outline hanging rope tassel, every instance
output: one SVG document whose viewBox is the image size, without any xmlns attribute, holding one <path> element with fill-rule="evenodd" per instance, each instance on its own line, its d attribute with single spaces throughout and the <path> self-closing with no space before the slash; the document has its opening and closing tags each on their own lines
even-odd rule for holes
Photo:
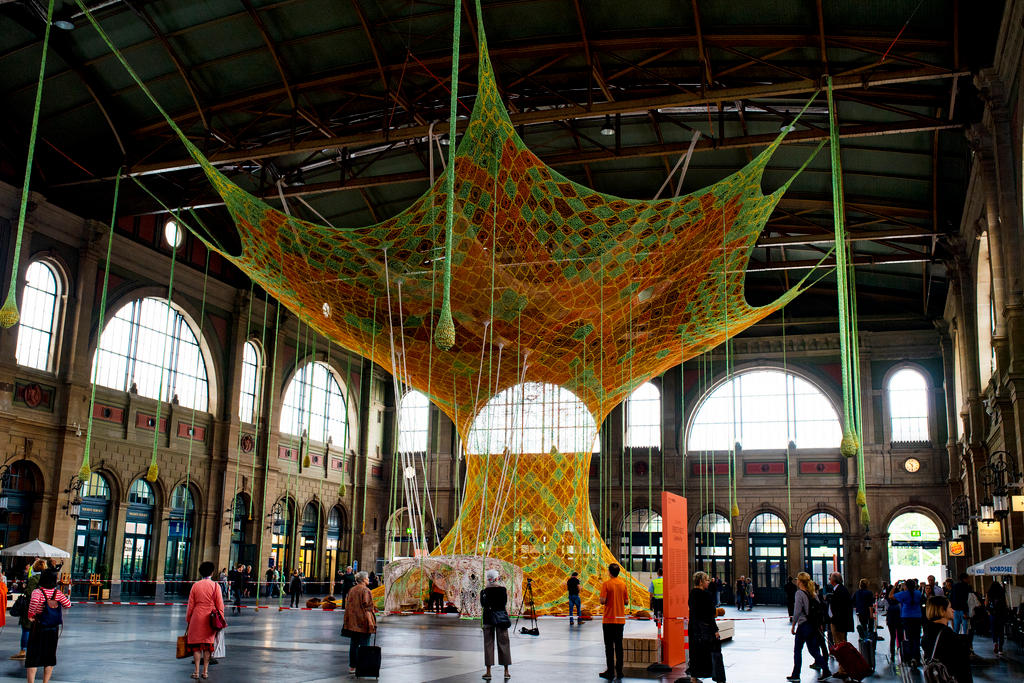
<svg viewBox="0 0 1024 683">
<path fill-rule="evenodd" d="M 0 327 L 9 328 L 18 323 L 20 318 L 17 302 L 17 284 L 21 251 L 28 201 L 30 182 L 36 142 L 50 32 L 51 28 L 54 2 L 49 0 L 42 47 L 42 53 L 36 91 L 33 115 L 28 143 L 28 150 L 18 218 L 11 276 L 6 299 L 0 310 Z"/>
<path fill-rule="evenodd" d="M 458 95 L 459 54 L 460 46 L 461 18 L 460 1 L 456 0 L 454 7 L 451 88 L 448 157 L 446 185 L 446 203 L 445 226 L 446 232 L 445 259 L 443 275 L 443 297 L 442 306 L 434 336 L 434 342 L 441 351 L 451 350 L 455 342 L 455 327 L 451 312 L 450 296 L 451 290 L 451 266 L 453 255 L 454 227 L 454 182 L 455 178 L 456 134 Z"/>
</svg>

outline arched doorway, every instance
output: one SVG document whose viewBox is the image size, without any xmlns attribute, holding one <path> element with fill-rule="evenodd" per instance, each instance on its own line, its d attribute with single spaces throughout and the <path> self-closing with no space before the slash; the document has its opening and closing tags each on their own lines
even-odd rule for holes
<svg viewBox="0 0 1024 683">
<path fill-rule="evenodd" d="M 10 468 L 3 478 L 2 498 L 5 504 L 0 509 L 0 548 L 5 548 L 32 540 L 31 530 L 36 504 L 42 491 L 42 475 L 34 464 L 23 460 L 11 464 Z M 22 569 L 31 558 L 10 558 L 6 563 L 9 577 L 20 576 Z"/>
<path fill-rule="evenodd" d="M 787 566 L 788 554 L 786 532 L 786 525 L 778 515 L 770 512 L 761 512 L 751 521 L 748 532 L 750 575 L 754 585 L 755 599 L 760 604 L 784 604 L 784 585 L 787 579 Z"/>
<path fill-rule="evenodd" d="M 408 508 L 403 507 L 397 510 L 389 517 L 386 527 L 387 551 L 387 557 L 389 561 L 413 556 L 414 542 L 413 530 L 410 525 Z"/>
<path fill-rule="evenodd" d="M 638 509 L 631 512 L 623 521 L 621 539 L 620 561 L 629 572 L 654 572 L 661 567 L 662 547 L 662 518 L 658 513 L 648 509 Z"/>
<path fill-rule="evenodd" d="M 150 580 L 150 557 L 152 541 L 154 512 L 156 499 L 150 484 L 142 479 L 138 479 L 129 487 L 128 504 L 125 520 L 121 570 L 122 595 L 131 596 L 152 596 L 155 592 L 155 586 Z"/>
<path fill-rule="evenodd" d="M 235 497 L 232 508 L 232 523 L 231 544 L 229 554 L 229 563 L 232 568 L 240 563 L 253 566 L 255 570 L 258 564 L 256 555 L 258 551 L 251 541 L 253 524 L 250 514 L 250 499 L 247 493 L 238 493 Z"/>
<path fill-rule="evenodd" d="M 275 567 L 282 572 L 287 572 L 292 565 L 293 558 L 292 553 L 292 538 L 294 523 L 294 502 L 290 499 L 280 499 L 271 510 L 272 519 L 271 530 L 271 558 Z"/>
<path fill-rule="evenodd" d="M 335 591 L 334 582 L 338 576 L 338 572 L 343 569 L 348 560 L 348 554 L 342 543 L 344 532 L 346 528 L 344 509 L 337 505 L 331 508 L 328 517 L 326 536 L 326 560 L 325 575 L 331 583 L 329 590 L 332 595 Z"/>
<path fill-rule="evenodd" d="M 812 515 L 804 525 L 804 568 L 811 576 L 818 586 L 826 586 L 828 577 L 833 571 L 844 575 L 844 547 L 842 527 L 838 519 L 829 513 L 820 512 Z"/>
<path fill-rule="evenodd" d="M 939 529 L 933 520 L 920 512 L 905 512 L 895 517 L 888 526 L 889 579 L 893 582 L 912 578 L 921 580 L 933 574 L 940 584 L 945 578 L 945 569 L 943 562 L 941 536 Z"/>
<path fill-rule="evenodd" d="M 700 518 L 695 529 L 695 569 L 707 572 L 711 577 L 721 579 L 725 589 L 720 597 L 725 602 L 732 602 L 732 557 L 733 549 L 730 523 L 726 517 L 717 513 L 707 513 Z"/>
<path fill-rule="evenodd" d="M 99 473 L 93 472 L 88 480 L 82 484 L 80 491 L 81 501 L 79 516 L 77 520 L 75 544 L 72 557 L 72 569 L 73 591 L 76 596 L 85 597 L 90 576 L 97 573 L 104 582 L 110 579 L 110 568 L 107 563 L 106 547 L 111 493 L 107 480 Z M 104 583 L 104 588 L 109 588 L 109 583 Z"/>
<path fill-rule="evenodd" d="M 317 554 L 321 530 L 321 518 L 319 505 L 310 501 L 304 508 L 299 533 L 297 568 L 310 582 L 318 577 Z"/>
<path fill-rule="evenodd" d="M 174 595 L 187 595 L 190 588 L 189 577 L 194 525 L 194 504 L 192 494 L 186 486 L 183 484 L 176 487 L 172 493 L 168 525 L 166 554 L 164 578 L 166 583 L 165 592 Z"/>
</svg>

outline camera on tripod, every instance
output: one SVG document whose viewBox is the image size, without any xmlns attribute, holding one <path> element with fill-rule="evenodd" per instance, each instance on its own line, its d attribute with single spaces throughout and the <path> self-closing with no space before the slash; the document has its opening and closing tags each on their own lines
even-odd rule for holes
<svg viewBox="0 0 1024 683">
<path fill-rule="evenodd" d="M 520 606 L 519 615 L 522 616 L 524 606 L 528 606 L 529 610 L 529 620 L 532 627 L 522 627 L 519 632 L 524 635 L 539 636 L 539 630 L 536 613 L 532 584 L 532 578 L 528 577 L 526 579 L 527 586 L 524 591 L 523 600 Z M 519 617 L 517 617 L 517 626 L 518 622 Z"/>
</svg>

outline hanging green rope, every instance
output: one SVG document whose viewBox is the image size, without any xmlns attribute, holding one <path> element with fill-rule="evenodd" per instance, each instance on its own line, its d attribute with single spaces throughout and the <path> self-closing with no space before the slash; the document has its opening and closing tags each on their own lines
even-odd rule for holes
<svg viewBox="0 0 1024 683">
<path fill-rule="evenodd" d="M 453 39 L 451 73 L 448 161 L 447 166 L 445 222 L 446 233 L 445 256 L 443 276 L 443 294 L 442 307 L 434 335 L 434 341 L 439 349 L 446 351 L 454 347 L 455 337 L 455 328 L 451 312 L 450 295 L 451 290 L 454 231 L 454 187 L 455 173 L 457 109 L 458 101 L 458 84 L 461 20 L 461 0 L 454 1 Z"/>
<path fill-rule="evenodd" d="M 195 443 L 194 435 L 197 412 L 195 397 L 193 397 L 193 404 L 189 434 L 189 442 L 187 452 L 187 459 L 185 485 L 186 491 L 190 496 L 189 485 L 191 481 L 191 463 L 194 443 Z M 207 299 L 207 291 L 209 268 L 212 253 L 210 249 L 206 249 L 206 260 L 205 264 L 201 305 L 199 323 L 199 339 L 203 340 L 203 334 L 205 318 L 205 311 Z M 195 374 L 199 377 L 199 372 L 203 361 L 201 352 L 196 355 L 196 363 Z"/>
<path fill-rule="evenodd" d="M 105 325 L 106 305 L 108 291 L 112 245 L 114 237 L 114 225 L 116 220 L 121 170 L 119 169 L 115 177 L 113 205 L 107 240 L 107 247 L 104 268 L 103 282 L 99 308 L 98 335 L 101 335 Z M 79 479 L 84 482 L 88 481 L 91 475 L 90 456 L 93 427 L 93 417 L 96 393 L 96 377 L 98 369 L 98 364 L 94 362 L 92 372 L 86 438 L 82 464 L 79 474 Z"/>
<path fill-rule="evenodd" d="M 169 368 L 161 367 L 160 381 L 157 396 L 154 425 L 154 434 L 151 461 L 145 477 L 148 482 L 155 483 L 159 472 L 157 462 L 158 447 L 161 432 L 160 423 L 162 408 L 164 400 L 164 380 L 169 374 Z M 175 313 L 170 305 L 173 295 L 174 275 L 176 259 L 176 249 L 171 249 L 171 263 L 167 293 L 168 309 L 166 319 L 166 325 L 161 356 L 166 364 L 167 355 L 167 342 L 171 334 L 171 322 Z M 174 212 L 174 218 L 182 224 L 178 214 Z"/>
<path fill-rule="evenodd" d="M 861 416 L 859 374 L 859 345 L 857 337 L 855 286 L 849 247 L 846 239 L 844 198 L 837 117 L 833 97 L 832 82 L 830 76 L 827 80 L 827 92 L 830 121 L 830 146 L 836 261 L 837 288 L 839 311 L 839 326 L 844 422 L 840 450 L 844 457 L 857 457 L 858 486 L 857 503 L 860 508 L 861 522 L 866 528 L 870 520 L 867 508 L 861 433 Z"/>
<path fill-rule="evenodd" d="M 0 310 L 0 327 L 9 328 L 17 324 L 20 318 L 17 303 L 17 284 L 23 236 L 27 210 L 30 184 L 38 127 L 50 32 L 51 28 L 54 2 L 49 0 L 45 25 L 39 73 L 37 83 L 33 114 L 28 144 L 28 151 L 19 209 L 11 275 L 6 299 Z"/>
</svg>

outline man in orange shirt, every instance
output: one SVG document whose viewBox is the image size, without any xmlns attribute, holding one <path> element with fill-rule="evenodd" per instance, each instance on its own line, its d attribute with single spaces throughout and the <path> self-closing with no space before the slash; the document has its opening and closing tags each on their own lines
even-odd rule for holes
<svg viewBox="0 0 1024 683">
<path fill-rule="evenodd" d="M 600 677 L 609 680 L 621 681 L 623 674 L 623 634 L 625 622 L 625 608 L 627 597 L 627 587 L 624 581 L 618 577 L 620 572 L 620 566 L 613 563 L 608 566 L 610 578 L 602 584 L 600 595 L 600 603 L 604 606 L 602 624 L 607 666 L 607 670 L 599 674 Z"/>
</svg>

